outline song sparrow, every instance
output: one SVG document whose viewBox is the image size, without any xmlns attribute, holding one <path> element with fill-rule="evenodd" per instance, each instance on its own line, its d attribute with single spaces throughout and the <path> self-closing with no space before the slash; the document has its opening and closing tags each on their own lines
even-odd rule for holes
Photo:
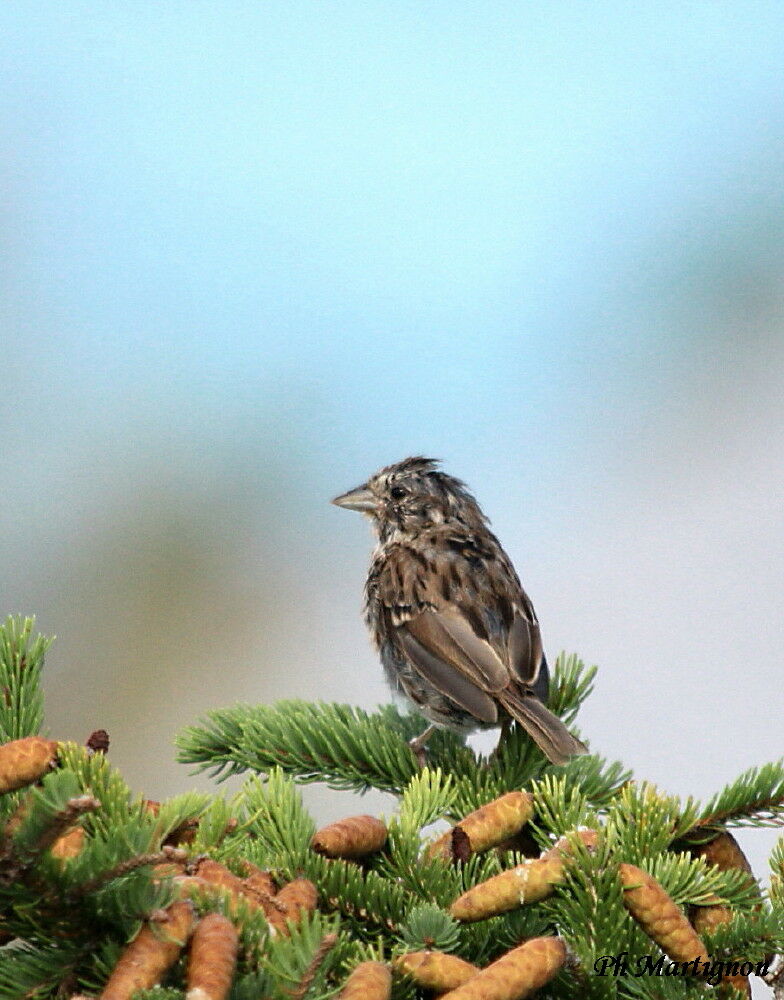
<svg viewBox="0 0 784 1000">
<path fill-rule="evenodd" d="M 586 748 L 544 704 L 548 697 L 549 677 L 536 615 L 513 567 L 477 503 L 461 481 L 438 470 L 436 460 L 416 456 L 381 469 L 364 484 L 332 500 L 333 504 L 370 515 L 378 536 L 365 589 L 365 617 L 391 685 L 404 693 L 432 724 L 411 745 L 417 755 L 437 725 L 467 730 L 490 727 L 513 718 L 522 725 L 552 762 L 563 765 L 571 755 L 586 753 Z"/>
</svg>

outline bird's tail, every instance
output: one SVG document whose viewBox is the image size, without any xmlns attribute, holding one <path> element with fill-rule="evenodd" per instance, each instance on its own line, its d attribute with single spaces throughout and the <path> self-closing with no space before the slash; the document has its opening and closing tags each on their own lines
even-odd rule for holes
<svg viewBox="0 0 784 1000">
<path fill-rule="evenodd" d="M 566 764 L 571 756 L 589 753 L 588 749 L 581 741 L 571 734 L 562 721 L 550 711 L 535 696 L 508 689 L 499 693 L 495 696 L 512 718 L 521 724 L 551 762 L 558 765 Z"/>
</svg>

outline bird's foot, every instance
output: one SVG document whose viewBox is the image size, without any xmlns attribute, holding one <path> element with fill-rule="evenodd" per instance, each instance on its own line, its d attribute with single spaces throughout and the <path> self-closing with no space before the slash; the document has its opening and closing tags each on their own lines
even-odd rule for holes
<svg viewBox="0 0 784 1000">
<path fill-rule="evenodd" d="M 503 746 L 508 738 L 512 723 L 511 719 L 507 717 L 502 720 L 498 743 L 485 762 L 485 767 L 490 767 L 499 758 Z"/>
<path fill-rule="evenodd" d="M 417 737 L 408 741 L 408 745 L 415 757 L 417 761 L 419 769 L 421 770 L 427 765 L 427 753 L 425 745 L 427 741 L 437 728 L 435 724 L 431 724 Z"/>
</svg>

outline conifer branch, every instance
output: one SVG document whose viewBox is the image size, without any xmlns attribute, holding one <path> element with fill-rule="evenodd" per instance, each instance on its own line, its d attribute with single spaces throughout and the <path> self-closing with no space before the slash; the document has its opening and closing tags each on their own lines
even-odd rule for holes
<svg viewBox="0 0 784 1000">
<path fill-rule="evenodd" d="M 416 761 L 400 735 L 386 723 L 381 713 L 371 714 L 348 705 L 309 704 L 301 701 L 283 701 L 274 706 L 241 707 L 209 714 L 204 726 L 187 728 L 177 740 L 181 762 L 199 764 L 199 769 L 226 775 L 249 770 L 264 774 L 277 766 L 302 782 L 322 781 L 336 789 L 365 791 L 373 787 L 399 794 L 418 770 Z"/>
<path fill-rule="evenodd" d="M 0 744 L 38 734 L 43 722 L 43 697 L 40 682 L 45 653 L 53 640 L 39 635 L 33 636 L 35 621 L 34 617 L 9 616 L 0 628 Z"/>
<path fill-rule="evenodd" d="M 186 851 L 165 845 L 160 851 L 137 855 L 120 862 L 111 868 L 100 873 L 90 880 L 83 883 L 77 887 L 76 893 L 80 895 L 92 894 L 111 882 L 129 874 L 142 867 L 157 865 L 167 862 L 184 862 L 188 856 Z"/>
<path fill-rule="evenodd" d="M 708 802 L 694 822 L 692 830 L 704 828 L 719 829 L 723 827 L 759 826 L 776 827 L 784 825 L 784 758 L 757 768 L 752 768 L 743 773 L 735 782 L 727 786 Z"/>
<path fill-rule="evenodd" d="M 329 952 L 334 948 L 338 941 L 338 934 L 332 933 L 324 936 L 320 942 L 310 962 L 296 985 L 290 992 L 291 1000 L 303 1000 L 314 981 Z"/>
<path fill-rule="evenodd" d="M 41 855 L 50 848 L 61 835 L 71 828 L 83 816 L 98 809 L 100 804 L 94 797 L 88 794 L 80 794 L 72 775 L 65 773 L 57 773 L 49 776 L 41 789 L 36 789 L 27 795 L 6 827 L 5 842 L 0 849 L 0 878 L 7 881 L 20 878 L 23 872 L 33 866 Z"/>
<path fill-rule="evenodd" d="M 276 766 L 303 783 L 322 781 L 334 789 L 362 791 L 374 788 L 400 795 L 418 771 L 418 764 L 406 743 L 422 728 L 419 716 L 403 715 L 390 705 L 372 714 L 348 705 L 286 701 L 270 706 L 241 705 L 209 713 L 201 725 L 185 729 L 177 738 L 180 760 L 222 778 L 250 770 L 263 775 Z M 440 767 L 455 780 L 454 819 L 507 792 L 517 790 L 553 768 L 520 726 L 512 725 L 489 761 L 480 760 L 449 730 L 438 730 L 427 744 L 430 769 Z M 570 720 L 591 690 L 596 668 L 587 668 L 575 655 L 559 656 L 554 673 L 550 708 Z M 617 763 L 608 764 L 599 757 L 584 757 L 573 760 L 567 767 L 595 803 L 608 802 L 630 775 Z"/>
<path fill-rule="evenodd" d="M 48 828 L 42 830 L 32 846 L 32 852 L 39 854 L 50 848 L 59 837 L 74 826 L 79 818 L 89 812 L 93 812 L 100 807 L 100 803 L 91 795 L 84 794 L 69 799 L 63 809 L 52 815 Z"/>
<path fill-rule="evenodd" d="M 781 762 L 746 773 L 702 807 L 633 781 L 623 767 L 590 754 L 554 769 L 522 730 L 512 726 L 491 758 L 479 758 L 450 731 L 436 732 L 422 771 L 405 743 L 419 731 L 420 720 L 389 707 L 371 713 L 347 706 L 286 702 L 273 706 L 240 706 L 215 712 L 179 738 L 182 759 L 214 773 L 255 773 L 232 799 L 192 792 L 156 805 L 133 793 L 102 751 L 58 742 L 57 769 L 40 771 L 38 786 L 0 795 L 0 828 L 19 877 L 0 879 L 0 1000 L 63 1000 L 66 994 L 127 996 L 142 984 L 137 1000 L 181 1000 L 187 988 L 195 1000 L 331 1000 L 360 962 L 364 972 L 351 980 L 362 996 L 366 972 L 388 997 L 391 968 L 408 968 L 469 998 L 492 983 L 500 998 L 529 961 L 519 942 L 542 938 L 544 950 L 568 946 L 569 961 L 547 982 L 541 969 L 535 975 L 542 1000 L 676 998 L 697 993 L 697 984 L 666 975 L 649 980 L 601 978 L 593 970 L 598 957 L 627 951 L 631 962 L 673 942 L 658 927 L 663 905 L 687 940 L 689 919 L 712 958 L 758 961 L 784 950 L 784 839 L 773 853 L 770 900 L 760 896 L 745 867 L 718 863 L 716 851 L 694 845 L 712 839 L 718 826 L 781 823 L 784 774 Z M 46 641 L 32 635 L 30 620 L 13 619 L 0 627 L 0 728 L 9 741 L 36 737 L 41 722 L 39 678 Z M 398 805 L 384 818 L 350 816 L 319 832 L 296 786 L 313 780 L 341 789 L 377 788 L 397 795 Z M 594 674 L 575 657 L 560 657 L 554 672 L 551 707 L 570 722 L 590 690 Z M 516 889 L 467 922 L 459 901 L 515 883 Z M 75 850 L 60 854 L 46 849 L 56 834 L 73 825 L 78 815 L 80 838 Z M 414 982 L 397 978 L 392 985 L 394 1000 L 415 1000 Z M 455 824 L 441 849 L 431 824 L 445 819 Z M 181 933 L 168 934 L 160 912 L 182 915 Z M 194 927 L 192 964 L 180 960 L 182 942 Z M 144 980 L 135 980 L 135 953 L 143 958 Z M 631 907 L 627 900 L 644 883 L 649 887 Z"/>
</svg>

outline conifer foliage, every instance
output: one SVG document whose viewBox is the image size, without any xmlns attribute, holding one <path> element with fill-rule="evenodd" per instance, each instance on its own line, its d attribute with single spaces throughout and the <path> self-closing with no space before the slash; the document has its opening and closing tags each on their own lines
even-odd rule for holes
<svg viewBox="0 0 784 1000">
<path fill-rule="evenodd" d="M 372 714 L 346 705 L 296 702 L 219 709 L 178 737 L 180 760 L 219 776 L 247 773 L 242 790 L 232 798 L 191 792 L 157 804 L 130 790 L 106 754 L 106 734 L 96 733 L 83 747 L 44 735 L 40 677 L 48 642 L 34 633 L 32 619 L 9 618 L 0 628 L 0 1000 L 59 1000 L 83 996 L 120 1000 L 325 1000 L 340 993 L 344 1000 L 412 1000 L 441 995 L 453 1000 L 514 1000 L 531 995 L 554 1000 L 748 995 L 748 972 L 784 952 L 784 839 L 772 854 L 771 893 L 763 895 L 729 827 L 784 825 L 784 767 L 780 761 L 748 772 L 701 804 L 672 797 L 594 754 L 554 768 L 521 730 L 512 726 L 493 755 L 480 760 L 450 732 L 437 732 L 422 770 L 406 744 L 422 723 L 387 706 Z M 350 816 L 319 831 L 304 807 L 297 785 L 319 781 L 338 791 L 380 789 L 398 797 L 388 817 Z M 595 674 L 572 655 L 558 660 L 550 706 L 571 725 Z"/>
</svg>

